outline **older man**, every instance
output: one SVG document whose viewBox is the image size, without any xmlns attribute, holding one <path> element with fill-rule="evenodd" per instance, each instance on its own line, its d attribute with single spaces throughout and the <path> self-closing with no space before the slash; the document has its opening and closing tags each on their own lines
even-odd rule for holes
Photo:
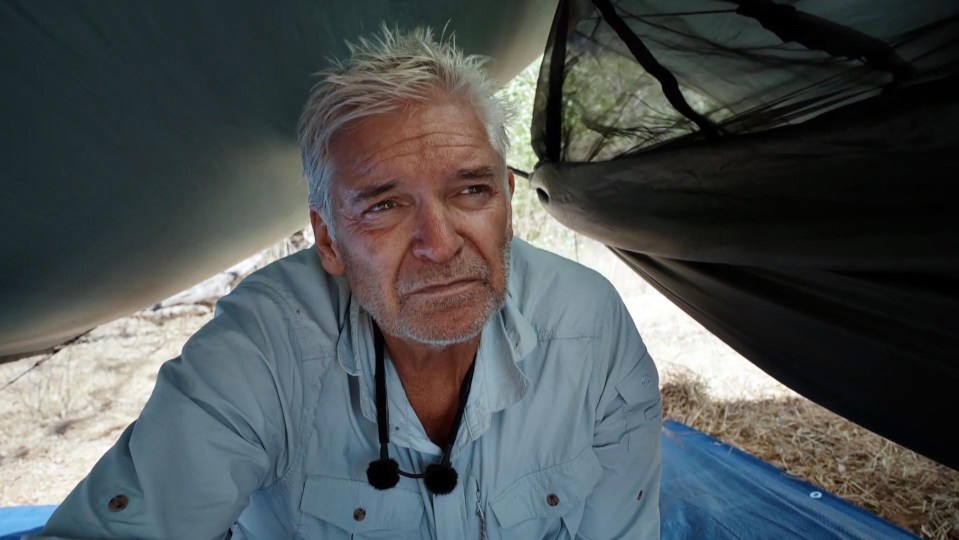
<svg viewBox="0 0 959 540">
<path fill-rule="evenodd" d="M 299 128 L 317 246 L 281 260 L 250 277 L 218 304 L 216 316 L 185 345 L 181 356 L 162 367 L 154 393 L 141 415 L 53 515 L 41 537 L 206 538 L 508 538 L 653 538 L 658 536 L 660 402 L 656 369 L 616 291 L 596 273 L 512 238 L 510 201 L 515 181 L 505 166 L 505 113 L 479 63 L 421 30 L 404 35 L 388 32 L 352 47 L 352 58 L 324 74 L 306 106 Z"/>
</svg>

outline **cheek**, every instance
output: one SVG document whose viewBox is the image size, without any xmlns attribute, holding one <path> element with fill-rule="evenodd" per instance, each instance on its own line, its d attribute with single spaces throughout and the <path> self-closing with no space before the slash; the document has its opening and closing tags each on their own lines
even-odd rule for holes
<svg viewBox="0 0 959 540">
<path fill-rule="evenodd" d="M 505 232 L 508 241 L 512 236 L 512 207 L 508 200 L 504 200 L 502 206 L 498 206 L 493 210 L 486 227 L 490 227 L 492 235 L 498 238 Z"/>
<path fill-rule="evenodd" d="M 375 235 L 377 236 L 366 237 L 356 243 L 354 249 L 350 250 L 350 256 L 351 272 L 368 283 L 375 282 L 379 288 L 391 290 L 396 281 L 398 273 L 403 262 L 406 244 L 401 239 L 391 238 L 386 235 Z"/>
<path fill-rule="evenodd" d="M 491 262 L 499 260 L 504 247 L 512 238 L 512 231 L 511 212 L 508 205 L 491 208 L 487 211 L 469 216 L 468 222 L 464 227 L 470 231 L 467 235 L 482 253 L 484 257 Z"/>
</svg>

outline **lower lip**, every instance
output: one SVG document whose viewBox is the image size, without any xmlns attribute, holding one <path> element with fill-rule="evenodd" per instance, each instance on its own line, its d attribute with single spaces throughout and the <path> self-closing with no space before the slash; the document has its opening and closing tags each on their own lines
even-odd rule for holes
<svg viewBox="0 0 959 540">
<path fill-rule="evenodd" d="M 422 296 L 430 296 L 453 295 L 465 292 L 481 283 L 476 280 L 471 280 L 469 281 L 461 281 L 446 285 L 435 286 L 413 292 L 411 295 Z"/>
</svg>

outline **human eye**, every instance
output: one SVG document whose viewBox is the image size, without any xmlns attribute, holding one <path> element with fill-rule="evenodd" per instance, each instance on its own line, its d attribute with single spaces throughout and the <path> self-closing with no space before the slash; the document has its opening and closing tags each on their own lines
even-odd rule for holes
<svg viewBox="0 0 959 540">
<path fill-rule="evenodd" d="M 397 206 L 396 200 L 388 199 L 383 201 L 378 202 L 369 207 L 364 213 L 370 214 L 383 212 L 391 209 Z"/>
<path fill-rule="evenodd" d="M 491 188 L 487 185 L 481 184 L 466 186 L 460 193 L 466 195 L 472 195 L 487 194 L 491 192 Z"/>
</svg>

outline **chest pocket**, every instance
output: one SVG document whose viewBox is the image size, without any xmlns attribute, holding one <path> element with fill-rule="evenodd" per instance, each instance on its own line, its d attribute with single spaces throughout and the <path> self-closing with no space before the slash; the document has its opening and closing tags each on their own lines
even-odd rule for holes
<svg viewBox="0 0 959 540">
<path fill-rule="evenodd" d="M 335 537 L 335 530 L 329 530 L 328 524 L 348 533 L 344 538 L 418 538 L 424 514 L 424 505 L 419 493 L 397 488 L 383 491 L 377 490 L 365 482 L 318 476 L 311 476 L 306 480 L 304 492 L 300 506 L 301 511 L 319 519 L 322 523 L 306 523 L 310 519 L 305 519 L 300 532 L 305 537 Z"/>
<path fill-rule="evenodd" d="M 521 478 L 490 499 L 489 506 L 502 529 L 491 538 L 543 538 L 550 534 L 562 524 L 569 533 L 570 537 L 574 537 L 582 517 L 585 500 L 598 482 L 603 469 L 593 449 L 588 447 L 573 460 L 529 474 Z"/>
</svg>

